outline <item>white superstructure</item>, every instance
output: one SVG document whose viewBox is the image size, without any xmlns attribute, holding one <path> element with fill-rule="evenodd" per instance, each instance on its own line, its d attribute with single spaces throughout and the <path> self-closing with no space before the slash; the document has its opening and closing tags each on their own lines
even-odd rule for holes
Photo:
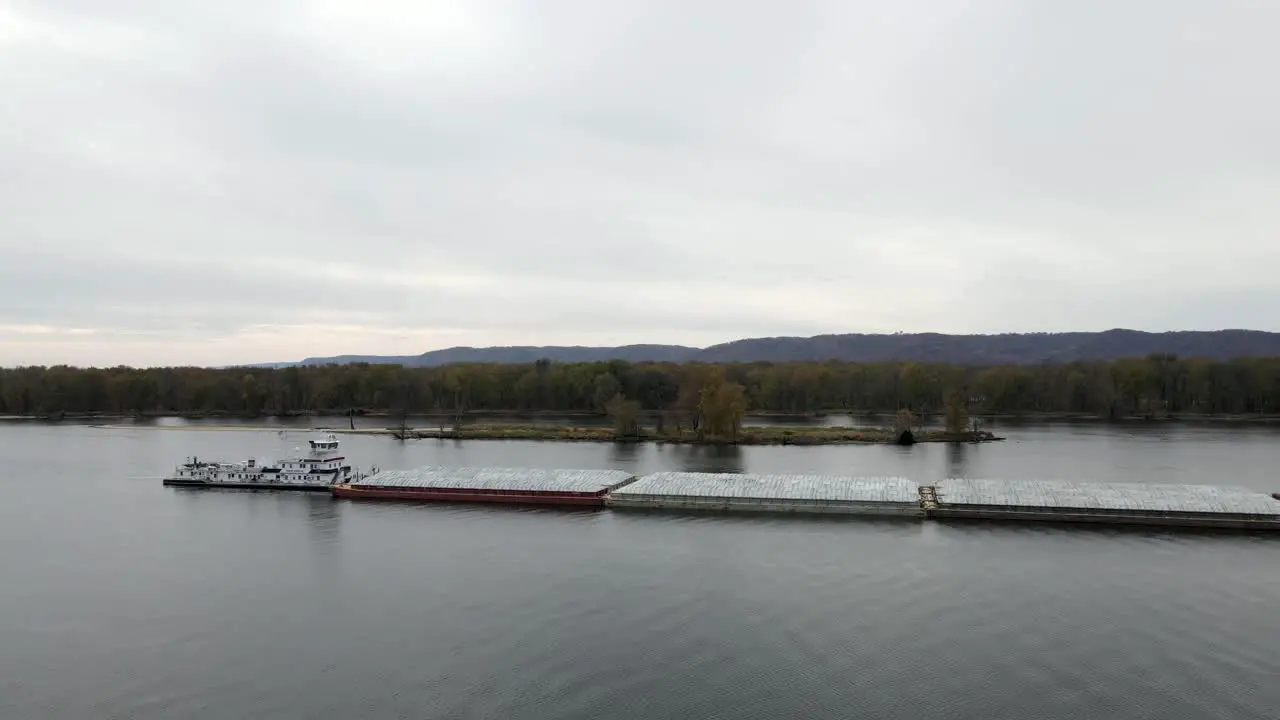
<svg viewBox="0 0 1280 720">
<path fill-rule="evenodd" d="M 251 485 L 310 486 L 325 486 L 341 482 L 350 482 L 360 476 L 339 452 L 339 440 L 331 431 L 309 440 L 309 453 L 273 462 L 258 462 L 254 457 L 242 462 L 207 461 L 194 456 L 176 467 L 174 475 L 164 479 L 168 484 Z"/>
</svg>

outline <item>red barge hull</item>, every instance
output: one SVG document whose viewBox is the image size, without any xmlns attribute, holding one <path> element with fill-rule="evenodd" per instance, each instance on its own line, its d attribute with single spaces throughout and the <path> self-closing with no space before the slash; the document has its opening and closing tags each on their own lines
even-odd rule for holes
<svg viewBox="0 0 1280 720">
<path fill-rule="evenodd" d="M 604 507 L 604 493 L 585 493 L 542 491 L 511 491 L 417 488 L 362 486 L 358 487 L 340 484 L 332 486 L 332 495 L 338 498 L 424 502 L 487 503 Z"/>
</svg>

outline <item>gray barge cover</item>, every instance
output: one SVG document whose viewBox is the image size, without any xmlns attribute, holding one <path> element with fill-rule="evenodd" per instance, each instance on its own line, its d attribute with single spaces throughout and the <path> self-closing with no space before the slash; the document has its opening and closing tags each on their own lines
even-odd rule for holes
<svg viewBox="0 0 1280 720">
<path fill-rule="evenodd" d="M 354 487 L 433 488 L 465 490 L 527 491 L 585 493 L 600 493 L 632 480 L 634 475 L 625 471 L 609 470 L 453 467 L 428 466 L 409 470 L 387 470 L 351 483 Z"/>
<path fill-rule="evenodd" d="M 1263 518 L 1280 518 L 1280 502 L 1264 493 L 1239 487 L 1135 483 L 1084 482 L 1057 480 L 1005 480 L 948 478 L 937 485 L 938 506 L 942 508 L 976 506 L 1014 510 L 1073 510 L 1118 513 L 1245 515 Z"/>
<path fill-rule="evenodd" d="M 612 497 L 634 499 L 669 497 L 682 497 L 716 499 L 773 500 L 862 503 L 907 504 L 919 505 L 919 491 L 917 485 L 902 477 L 859 477 L 830 475 L 660 472 L 641 477 L 633 483 L 609 493 Z"/>
</svg>

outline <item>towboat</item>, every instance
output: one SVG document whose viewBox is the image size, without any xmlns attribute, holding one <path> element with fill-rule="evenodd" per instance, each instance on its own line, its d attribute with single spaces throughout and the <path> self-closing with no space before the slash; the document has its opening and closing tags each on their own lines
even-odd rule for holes
<svg viewBox="0 0 1280 720">
<path fill-rule="evenodd" d="M 260 462 L 251 457 L 244 461 L 230 462 L 203 459 L 193 456 L 177 466 L 170 476 L 163 478 L 163 484 L 168 486 L 317 491 L 328 491 L 333 484 L 350 482 L 364 476 L 353 468 L 339 452 L 339 440 L 329 431 L 309 440 L 309 453 L 273 462 Z"/>
</svg>

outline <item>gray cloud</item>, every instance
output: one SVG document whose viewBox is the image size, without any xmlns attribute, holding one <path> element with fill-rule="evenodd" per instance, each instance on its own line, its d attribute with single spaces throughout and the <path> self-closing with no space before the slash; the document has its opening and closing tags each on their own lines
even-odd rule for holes
<svg viewBox="0 0 1280 720">
<path fill-rule="evenodd" d="M 754 335 L 893 330 L 985 331 L 1250 327 L 1277 330 L 1280 205 L 1280 104 L 1266 73 L 1280 58 L 1266 34 L 1280 21 L 1280 8 L 1245 2 L 934 2 L 919 4 L 804 2 L 793 4 L 517 2 L 431 3 L 268 0 L 250 5 L 163 1 L 15 0 L 0 15 L 0 362 L 232 363 L 337 352 L 412 352 L 450 344 L 666 342 L 701 344 Z"/>
</svg>

